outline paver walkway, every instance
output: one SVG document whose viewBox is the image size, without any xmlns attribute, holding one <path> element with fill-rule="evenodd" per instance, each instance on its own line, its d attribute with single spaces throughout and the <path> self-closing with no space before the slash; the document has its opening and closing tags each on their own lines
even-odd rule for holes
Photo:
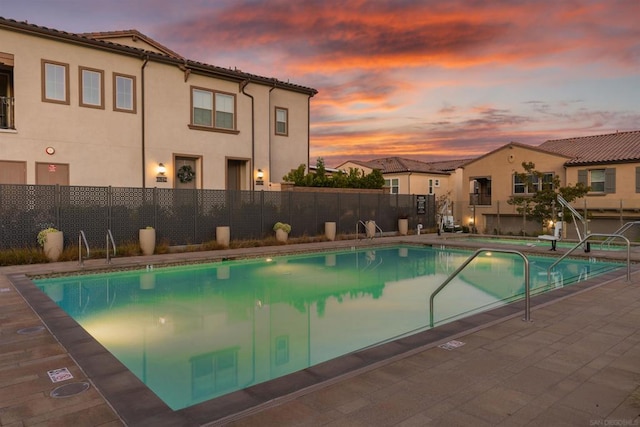
<svg viewBox="0 0 640 427">
<path fill-rule="evenodd" d="M 485 328 L 449 337 L 463 342 L 462 346 L 447 351 L 434 345 L 366 372 L 350 374 L 326 384 L 276 400 L 257 409 L 215 424 L 241 426 L 461 426 L 506 425 L 557 426 L 640 425 L 640 277 L 635 272 L 630 283 L 621 278 L 533 309 L 531 322 L 523 322 L 520 315 Z M 120 426 L 125 424 L 95 387 L 75 396 L 59 399 L 48 396 L 54 387 L 46 371 L 67 367 L 76 381 L 92 382 L 48 330 L 27 334 L 17 334 L 20 329 L 42 325 L 41 321 L 9 281 L 7 275 L 19 272 L 42 273 L 74 268 L 66 263 L 0 268 L 0 426 Z M 211 256 L 203 253 L 136 258 L 133 262 L 143 265 L 150 260 L 175 260 Z M 135 408 L 145 402 L 129 401 L 128 405 Z M 134 425 L 156 425 L 143 421 Z M 115 264 L 128 262 L 119 258 Z"/>
</svg>

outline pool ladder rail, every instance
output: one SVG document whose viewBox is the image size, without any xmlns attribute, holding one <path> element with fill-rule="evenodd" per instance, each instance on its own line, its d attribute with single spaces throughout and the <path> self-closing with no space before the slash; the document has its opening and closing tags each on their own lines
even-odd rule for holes
<svg viewBox="0 0 640 427">
<path fill-rule="evenodd" d="M 430 310 L 429 314 L 430 318 L 430 327 L 434 328 L 434 297 L 447 285 L 472 261 L 479 255 L 484 252 L 492 253 L 501 253 L 514 254 L 519 256 L 523 259 L 525 268 L 524 274 L 525 290 L 525 311 L 523 321 L 531 321 L 530 310 L 530 293 L 529 262 L 528 258 L 521 252 L 516 250 L 488 248 L 482 248 L 477 250 L 459 267 L 431 294 L 429 303 L 430 305 Z"/>
<path fill-rule="evenodd" d="M 370 239 L 372 239 L 375 237 L 376 233 L 379 233 L 379 236 L 382 237 L 383 230 L 373 221 L 374 226 L 375 225 L 374 233 L 370 236 L 367 236 L 367 224 L 372 221 L 369 221 L 365 222 L 362 220 L 358 220 L 358 221 L 355 226 L 355 230 L 356 240 L 359 240 L 359 234 L 360 226 L 361 224 L 364 228 L 365 232 L 365 236 Z"/>
<path fill-rule="evenodd" d="M 83 230 L 80 230 L 78 240 L 79 253 L 78 260 L 78 264 L 82 266 L 84 265 L 83 254 L 83 243 L 86 250 L 86 258 L 90 257 L 90 250 L 86 236 Z M 106 262 L 111 265 L 111 254 L 110 249 L 113 248 L 113 256 L 117 255 L 116 254 L 116 246 L 111 230 L 107 228 L 106 241 Z"/>
</svg>

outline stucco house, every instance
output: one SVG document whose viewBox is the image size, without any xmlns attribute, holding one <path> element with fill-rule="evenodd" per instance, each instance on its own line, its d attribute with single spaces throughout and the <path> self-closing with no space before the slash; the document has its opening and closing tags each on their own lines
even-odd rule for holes
<svg viewBox="0 0 640 427">
<path fill-rule="evenodd" d="M 250 190 L 275 189 L 282 176 L 300 164 L 308 164 L 309 155 L 310 99 L 317 93 L 315 89 L 233 69 L 217 67 L 188 59 L 135 30 L 84 34 L 75 34 L 0 17 L 0 184 L 56 184 L 69 185 Z"/>
<path fill-rule="evenodd" d="M 455 174 L 457 169 L 468 160 L 453 160 L 437 162 L 424 162 L 416 160 L 398 157 L 389 157 L 365 161 L 351 160 L 341 163 L 336 169 L 343 170 L 358 169 L 368 174 L 374 169 L 379 169 L 385 179 L 385 186 L 389 187 L 389 193 L 394 194 L 425 194 L 439 196 L 448 194 L 453 197 L 456 186 Z"/>
<path fill-rule="evenodd" d="M 478 231 L 486 233 L 525 232 L 533 234 L 541 230 L 542 225 L 524 221 L 514 206 L 507 203 L 510 196 L 526 194 L 526 188 L 517 178 L 515 174 L 524 172 L 522 162 L 534 162 L 536 170 L 546 175 L 537 185 L 549 185 L 551 175 L 558 175 L 561 185 L 575 185 L 578 181 L 590 186 L 590 192 L 584 197 L 572 203 L 573 207 L 583 214 L 589 232 L 612 233 L 626 222 L 640 220 L 640 130 L 602 135 L 552 140 L 547 141 L 538 146 L 533 146 L 512 142 L 462 165 L 461 172 L 463 185 L 468 185 L 468 197 L 460 198 L 456 204 L 456 214 L 464 225 L 475 226 Z M 565 231 L 571 232 L 574 227 L 569 225 Z"/>
</svg>

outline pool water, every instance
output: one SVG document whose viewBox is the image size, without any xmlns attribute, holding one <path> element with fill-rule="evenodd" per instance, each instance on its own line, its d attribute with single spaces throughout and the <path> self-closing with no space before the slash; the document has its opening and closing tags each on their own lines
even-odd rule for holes
<svg viewBox="0 0 640 427">
<path fill-rule="evenodd" d="M 167 404 L 176 410 L 297 371 L 345 354 L 429 328 L 429 296 L 473 252 L 458 250 L 403 246 L 370 250 L 336 252 L 216 263 L 34 280 L 37 285 Z M 524 266 L 521 258 L 512 254 L 494 254 L 478 257 L 435 298 L 434 315 L 436 325 L 504 304 L 522 297 L 524 290 Z M 565 260 L 554 269 L 551 284 L 547 284 L 547 268 L 556 258 L 529 256 L 532 293 L 572 283 L 621 266 L 613 263 Z"/>
</svg>

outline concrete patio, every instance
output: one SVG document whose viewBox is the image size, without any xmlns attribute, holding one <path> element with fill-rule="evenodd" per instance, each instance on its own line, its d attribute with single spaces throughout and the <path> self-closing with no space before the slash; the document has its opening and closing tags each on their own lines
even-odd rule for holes
<svg viewBox="0 0 640 427">
<path fill-rule="evenodd" d="M 405 340 L 403 352 L 379 350 L 379 354 L 362 353 L 354 370 L 335 363 L 309 371 L 324 380 L 284 393 L 292 379 L 267 387 L 257 387 L 219 403 L 223 417 L 209 417 L 214 404 L 190 411 L 159 410 L 146 388 L 136 383 L 69 320 L 20 283 L 22 295 L 15 286 L 21 276 L 79 270 L 76 262 L 0 268 L 0 426 L 54 425 L 93 426 L 231 425 L 238 426 L 295 426 L 552 425 L 640 425 L 640 279 L 634 264 L 630 283 L 622 270 L 562 290 L 554 295 L 533 299 L 532 322 L 522 321 L 521 305 L 442 328 L 421 342 Z M 114 267 L 246 256 L 354 245 L 348 241 L 298 245 L 114 259 Z M 48 394 L 61 383 L 85 381 L 91 385 L 87 391 L 69 397 L 53 398 Z M 452 242 L 434 235 L 376 239 L 385 243 L 409 242 L 439 245 Z M 66 367 L 74 378 L 54 385 L 46 372 Z M 104 269 L 104 260 L 89 260 L 81 270 Z M 255 406 L 234 411 L 232 407 L 243 399 L 255 399 Z M 437 346 L 453 339 L 465 344 L 449 350 Z M 548 247 L 530 249 L 537 252 L 548 251 Z M 640 261 L 640 254 L 633 252 L 633 261 Z M 41 304 L 36 315 L 31 305 Z M 612 256 L 595 252 L 594 256 Z M 47 325 L 43 331 L 34 328 Z"/>
</svg>

